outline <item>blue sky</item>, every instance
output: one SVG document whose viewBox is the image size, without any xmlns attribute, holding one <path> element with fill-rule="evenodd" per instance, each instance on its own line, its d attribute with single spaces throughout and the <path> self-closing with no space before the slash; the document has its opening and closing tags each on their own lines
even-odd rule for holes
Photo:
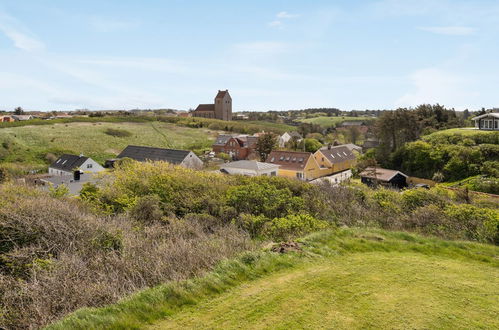
<svg viewBox="0 0 499 330">
<path fill-rule="evenodd" d="M 37 110 L 163 108 L 167 107 L 181 109 L 195 108 L 197 103 L 210 103 L 218 89 L 230 89 L 235 110 L 299 109 L 313 107 L 338 107 L 344 109 L 383 109 L 437 102 L 458 109 L 499 107 L 499 1 L 395 0 L 363 1 L 289 1 L 255 0 L 250 1 L 112 0 L 0 0 L 0 109 L 12 110 L 16 106 Z"/>
</svg>

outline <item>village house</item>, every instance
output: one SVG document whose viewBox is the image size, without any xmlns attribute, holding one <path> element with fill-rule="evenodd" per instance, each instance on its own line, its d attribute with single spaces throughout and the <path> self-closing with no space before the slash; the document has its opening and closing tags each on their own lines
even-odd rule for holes
<svg viewBox="0 0 499 330">
<path fill-rule="evenodd" d="M 203 166 L 203 162 L 192 151 L 186 150 L 167 149 L 143 146 L 128 145 L 117 157 L 117 159 L 129 158 L 140 162 L 151 161 L 162 161 L 192 169 L 201 169 Z M 111 160 L 107 162 L 107 166 L 112 166 L 115 160 Z"/>
<path fill-rule="evenodd" d="M 356 161 L 356 156 L 347 146 L 343 145 L 333 146 L 329 145 L 320 149 L 315 152 L 314 157 L 319 165 L 321 169 L 325 170 L 327 175 L 328 175 L 348 170 L 355 165 Z"/>
<path fill-rule="evenodd" d="M 362 147 L 352 143 L 348 143 L 346 144 L 342 144 L 355 154 L 358 155 L 362 154 L 363 149 L 362 148 Z"/>
<path fill-rule="evenodd" d="M 286 147 L 286 144 L 294 138 L 298 141 L 296 142 L 300 142 L 304 139 L 303 138 L 298 132 L 292 131 L 294 132 L 286 132 L 279 137 L 278 144 L 279 147 L 282 148 Z"/>
<path fill-rule="evenodd" d="M 217 154 L 222 153 L 228 154 L 233 160 L 240 160 L 251 159 L 256 157 L 256 145 L 258 141 L 258 136 L 240 135 L 221 134 L 217 138 L 212 146 L 212 150 Z"/>
<path fill-rule="evenodd" d="M 361 182 L 369 186 L 375 186 L 380 185 L 402 189 L 401 188 L 407 187 L 407 182 L 408 176 L 403 173 L 399 171 L 387 169 L 380 168 L 368 167 L 358 175 L 361 177 Z"/>
<path fill-rule="evenodd" d="M 228 91 L 228 90 L 223 91 L 219 90 L 214 100 L 214 104 L 199 104 L 197 108 L 192 113 L 192 117 L 198 117 L 216 119 L 229 121 L 232 120 L 232 99 Z"/>
<path fill-rule="evenodd" d="M 12 116 L 0 116 L 0 122 L 14 122 L 15 120 L 16 119 L 12 118 Z"/>
<path fill-rule="evenodd" d="M 100 182 L 100 178 L 90 173 L 84 173 L 76 172 L 71 175 L 62 175 L 39 179 L 43 189 L 48 190 L 49 187 L 57 188 L 63 185 L 67 187 L 69 195 L 78 195 L 82 189 L 84 184 L 87 183 L 97 184 Z"/>
<path fill-rule="evenodd" d="M 256 161 L 252 160 L 240 160 L 238 161 L 231 162 L 220 165 L 220 172 L 233 175 L 258 176 L 276 176 L 278 172 L 279 165 L 261 162 Z"/>
<path fill-rule="evenodd" d="M 23 121 L 32 120 L 33 118 L 33 116 L 31 115 L 12 115 L 11 117 L 16 121 Z"/>
<path fill-rule="evenodd" d="M 308 152 L 280 151 L 273 151 L 267 156 L 266 163 L 279 165 L 278 176 L 293 178 L 308 181 L 318 178 L 327 174 L 327 170 L 321 169 L 312 153 Z"/>
<path fill-rule="evenodd" d="M 340 124 L 340 126 L 336 128 L 336 130 L 341 131 L 348 131 L 349 129 L 356 128 L 360 133 L 365 134 L 368 132 L 369 128 L 364 121 L 346 121 Z"/>
<path fill-rule="evenodd" d="M 92 173 L 97 173 L 103 171 L 104 169 L 101 165 L 92 159 L 82 155 L 78 155 L 64 154 L 51 164 L 48 169 L 51 176 L 73 176 L 75 172 Z"/>
<path fill-rule="evenodd" d="M 488 113 L 472 118 L 475 122 L 475 127 L 479 129 L 480 130 L 498 130 L 499 132 L 499 113 L 491 112 L 493 113 Z"/>
</svg>

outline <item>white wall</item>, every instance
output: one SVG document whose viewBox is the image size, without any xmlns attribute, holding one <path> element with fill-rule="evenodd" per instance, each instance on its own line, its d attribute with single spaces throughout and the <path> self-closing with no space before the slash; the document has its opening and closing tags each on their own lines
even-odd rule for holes
<svg viewBox="0 0 499 330">
<path fill-rule="evenodd" d="M 182 162 L 180 165 L 186 167 L 186 168 L 197 169 L 202 169 L 203 167 L 203 162 L 192 152 L 190 152 Z"/>
<path fill-rule="evenodd" d="M 98 163 L 92 159 L 90 158 L 89 158 L 78 168 L 85 173 L 97 173 L 105 170 L 104 169 L 99 163 Z"/>
</svg>

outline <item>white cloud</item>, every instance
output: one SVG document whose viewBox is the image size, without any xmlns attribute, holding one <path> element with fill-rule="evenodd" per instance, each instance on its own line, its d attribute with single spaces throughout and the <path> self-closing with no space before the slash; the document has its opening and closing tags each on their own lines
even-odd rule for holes
<svg viewBox="0 0 499 330">
<path fill-rule="evenodd" d="M 271 27 L 277 28 L 281 28 L 283 27 L 283 23 L 281 21 L 277 20 L 270 22 L 267 24 Z"/>
<path fill-rule="evenodd" d="M 418 29 L 420 30 L 443 35 L 464 36 L 473 35 L 476 30 L 475 28 L 462 26 L 443 26 L 439 27 L 419 27 Z"/>
<path fill-rule="evenodd" d="M 99 17 L 95 16 L 91 17 L 89 22 L 91 27 L 98 32 L 110 32 L 128 30 L 138 27 L 140 25 L 139 21 L 125 20 L 120 20 L 111 18 Z"/>
<path fill-rule="evenodd" d="M 285 11 L 281 11 L 283 12 L 279 12 L 276 16 L 278 18 L 282 18 L 286 19 L 298 17 L 300 16 L 296 14 L 291 14 Z"/>
<path fill-rule="evenodd" d="M 405 94 L 395 102 L 396 106 L 414 106 L 425 103 L 436 103 L 452 105 L 459 109 L 464 108 L 474 103 L 478 94 L 470 89 L 474 82 L 468 77 L 466 78 L 457 74 L 453 73 L 437 68 L 426 68 L 416 71 L 410 75 L 409 79 L 414 86 L 414 90 Z"/>
<path fill-rule="evenodd" d="M 43 43 L 31 35 L 31 33 L 13 18 L 5 14 L 0 13 L 0 32 L 4 33 L 14 44 L 15 47 L 25 51 L 31 52 L 39 50 L 43 50 L 45 47 Z"/>
</svg>

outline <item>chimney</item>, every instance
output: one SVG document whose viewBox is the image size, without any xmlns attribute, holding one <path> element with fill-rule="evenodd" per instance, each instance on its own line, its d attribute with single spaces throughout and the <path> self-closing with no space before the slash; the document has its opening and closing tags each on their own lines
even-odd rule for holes
<svg viewBox="0 0 499 330">
<path fill-rule="evenodd" d="M 331 151 L 331 143 L 329 143 L 327 147 L 329 151 L 330 149 Z"/>
</svg>

